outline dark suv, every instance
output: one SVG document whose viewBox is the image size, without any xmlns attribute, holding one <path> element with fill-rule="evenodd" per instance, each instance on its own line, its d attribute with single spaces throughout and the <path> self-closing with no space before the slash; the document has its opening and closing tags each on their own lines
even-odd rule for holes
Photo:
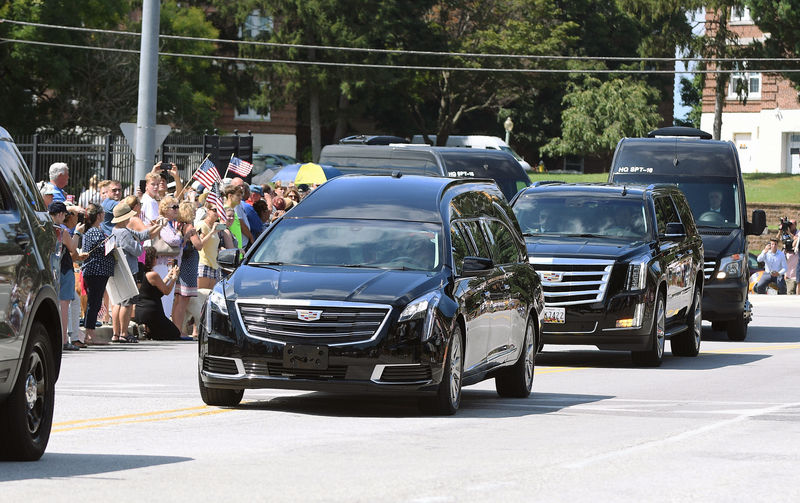
<svg viewBox="0 0 800 503">
<path fill-rule="evenodd" d="M 669 185 L 631 186 L 560 184 L 544 184 L 522 191 L 511 203 L 524 234 L 530 259 L 542 279 L 545 301 L 542 337 L 543 343 L 596 345 L 599 349 L 631 350 L 635 363 L 656 366 L 661 364 L 666 339 L 671 339 L 672 355 L 695 356 L 699 353 L 702 327 L 703 246 L 686 198 L 678 188 Z"/>
<path fill-rule="evenodd" d="M 54 227 L 43 201 L 19 152 L 7 131 L 0 127 L 0 458 L 16 460 L 35 460 L 41 457 L 48 442 L 51 428 L 54 402 L 54 389 L 60 368 L 62 345 L 56 281 L 52 260 L 56 242 Z"/>
<path fill-rule="evenodd" d="M 539 280 L 528 261 L 525 245 L 513 212 L 494 182 L 417 176 L 348 176 L 337 177 L 321 186 L 266 231 L 239 265 L 238 250 L 220 252 L 219 261 L 223 267 L 239 267 L 213 289 L 206 304 L 200 332 L 199 374 L 201 397 L 209 405 L 238 405 L 245 388 L 288 388 L 327 391 L 377 391 L 385 393 L 420 393 L 423 410 L 450 415 L 459 407 L 462 386 L 493 377 L 500 396 L 527 397 L 531 390 L 543 299 Z"/>
</svg>

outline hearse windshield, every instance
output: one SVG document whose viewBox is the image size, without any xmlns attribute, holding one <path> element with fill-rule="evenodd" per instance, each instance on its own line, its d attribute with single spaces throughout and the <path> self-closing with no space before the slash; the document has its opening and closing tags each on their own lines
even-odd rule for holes
<svg viewBox="0 0 800 503">
<path fill-rule="evenodd" d="M 280 221 L 259 245 L 257 250 L 247 262 L 251 265 L 284 265 L 358 267 L 387 269 L 433 271 L 440 269 L 442 253 L 441 225 L 429 223 L 382 220 L 325 219 L 315 218 L 293 219 L 289 218 Z"/>
<path fill-rule="evenodd" d="M 687 198 L 697 225 L 703 227 L 730 229 L 740 227 L 741 217 L 740 196 L 736 179 L 715 177 L 686 177 L 662 175 L 658 176 L 650 175 L 615 174 L 614 179 L 614 184 L 638 183 L 636 184 L 669 183 L 679 187 Z"/>
<path fill-rule="evenodd" d="M 643 198 L 637 196 L 601 197 L 596 194 L 561 193 L 557 195 L 529 194 L 522 195 L 515 203 L 514 211 L 524 234 L 531 236 L 547 235 L 576 236 L 646 240 L 652 232 L 648 227 Z"/>
</svg>

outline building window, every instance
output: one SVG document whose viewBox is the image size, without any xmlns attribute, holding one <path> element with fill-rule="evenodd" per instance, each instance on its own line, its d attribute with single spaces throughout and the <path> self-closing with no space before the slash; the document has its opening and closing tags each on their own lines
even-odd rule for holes
<svg viewBox="0 0 800 503">
<path fill-rule="evenodd" d="M 730 24 L 752 24 L 752 20 L 749 7 L 731 7 Z"/>
<path fill-rule="evenodd" d="M 262 16 L 259 9 L 254 9 L 247 17 L 243 25 L 239 27 L 238 34 L 239 39 L 258 39 L 270 34 L 273 29 L 273 21 L 271 16 Z"/>
<path fill-rule="evenodd" d="M 234 119 L 237 120 L 262 121 L 266 122 L 271 120 L 269 109 L 257 108 L 250 106 L 246 104 L 240 104 L 236 106 L 234 114 Z"/>
<path fill-rule="evenodd" d="M 761 73 L 738 73 L 731 75 L 728 90 L 728 99 L 737 99 L 741 96 L 750 99 L 761 99 Z"/>
</svg>

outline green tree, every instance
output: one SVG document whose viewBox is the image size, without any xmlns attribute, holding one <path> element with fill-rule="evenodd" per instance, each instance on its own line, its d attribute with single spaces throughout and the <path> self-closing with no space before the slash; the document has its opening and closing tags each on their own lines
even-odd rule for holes
<svg viewBox="0 0 800 503">
<path fill-rule="evenodd" d="M 692 127 L 699 128 L 702 112 L 702 91 L 704 84 L 704 74 L 698 73 L 690 80 L 684 77 L 681 78 L 680 83 L 681 87 L 680 91 L 681 101 L 682 104 L 691 108 L 685 119 L 675 118 L 675 124 L 681 126 Z"/>
<path fill-rule="evenodd" d="M 800 24 L 800 0 L 750 0 L 746 3 L 750 6 L 750 15 L 762 32 L 770 33 L 770 37 L 766 39 L 764 43 L 758 45 L 762 55 L 772 57 L 787 57 L 796 58 L 800 57 L 800 32 L 798 28 Z M 799 90 L 800 88 L 800 73 L 787 73 L 783 75 L 792 81 Z M 775 63 L 768 63 L 771 67 L 775 68 Z"/>
<path fill-rule="evenodd" d="M 658 90 L 641 81 L 628 78 L 616 78 L 604 82 L 594 77 L 587 77 L 582 84 L 573 83 L 564 99 L 564 110 L 562 114 L 562 136 L 552 140 L 541 149 L 543 154 L 553 156 L 575 155 L 608 157 L 622 137 L 642 136 L 655 127 L 661 119 L 658 109 L 660 94 Z"/>
</svg>

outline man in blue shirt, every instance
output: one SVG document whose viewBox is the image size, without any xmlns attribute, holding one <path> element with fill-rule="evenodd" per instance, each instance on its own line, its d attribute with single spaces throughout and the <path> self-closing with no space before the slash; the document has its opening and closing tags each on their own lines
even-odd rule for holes
<svg viewBox="0 0 800 503">
<path fill-rule="evenodd" d="M 777 283 L 779 293 L 784 294 L 786 291 L 786 285 L 784 277 L 787 269 L 787 264 L 786 257 L 783 251 L 779 249 L 779 241 L 777 237 L 772 237 L 763 251 L 757 258 L 757 261 L 765 263 L 765 270 L 758 282 L 754 288 L 755 292 L 761 294 L 766 293 L 766 289 L 768 284 L 773 282 Z"/>
<path fill-rule="evenodd" d="M 104 221 L 101 225 L 102 230 L 106 236 L 111 236 L 114 225 L 111 220 L 114 218 L 113 211 L 116 206 L 122 198 L 122 187 L 120 182 L 112 179 L 106 188 L 106 198 L 101 201 L 101 206 L 104 212 Z"/>
<path fill-rule="evenodd" d="M 49 169 L 49 185 L 53 187 L 55 191 L 53 198 L 53 202 L 66 202 L 66 194 L 63 189 L 68 184 L 69 176 L 69 169 L 66 163 L 60 162 L 52 163 Z"/>
<path fill-rule="evenodd" d="M 251 203 L 247 201 L 250 197 L 250 187 L 246 184 L 243 185 L 244 192 L 244 196 L 240 205 L 244 211 L 247 219 L 247 224 L 252 235 L 253 242 L 263 230 L 263 224 L 256 211 L 253 207 Z"/>
</svg>

